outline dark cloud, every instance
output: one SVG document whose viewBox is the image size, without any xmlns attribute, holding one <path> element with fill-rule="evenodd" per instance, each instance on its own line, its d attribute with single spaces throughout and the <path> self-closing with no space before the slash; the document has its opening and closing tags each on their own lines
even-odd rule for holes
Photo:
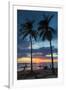
<svg viewBox="0 0 66 90">
<path fill-rule="evenodd" d="M 34 49 L 32 51 L 33 57 L 45 57 L 45 55 L 50 54 L 50 48 L 48 47 L 44 48 Z M 29 57 L 31 54 L 31 50 L 29 49 L 22 49 L 24 50 L 19 50 L 17 53 L 18 57 Z M 53 53 L 57 53 L 58 52 L 56 48 L 53 47 Z"/>
</svg>

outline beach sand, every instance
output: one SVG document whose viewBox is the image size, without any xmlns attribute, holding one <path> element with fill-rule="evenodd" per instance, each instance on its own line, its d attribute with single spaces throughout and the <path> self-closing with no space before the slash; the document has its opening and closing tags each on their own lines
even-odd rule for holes
<svg viewBox="0 0 66 90">
<path fill-rule="evenodd" d="M 43 78 L 41 79 L 50 78 L 57 78 L 58 76 L 58 72 L 57 68 L 53 70 L 55 71 L 53 73 L 51 69 L 42 70 L 44 69 L 37 70 L 33 70 L 32 73 L 30 70 L 20 71 L 17 72 L 17 80 L 21 80 L 24 79 L 22 80 L 27 79 L 39 79 Z"/>
</svg>

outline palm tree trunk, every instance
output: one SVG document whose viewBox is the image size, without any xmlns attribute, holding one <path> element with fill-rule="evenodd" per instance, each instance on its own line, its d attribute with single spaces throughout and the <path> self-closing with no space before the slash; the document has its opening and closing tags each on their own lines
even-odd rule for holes
<svg viewBox="0 0 66 90">
<path fill-rule="evenodd" d="M 31 73 L 33 71 L 32 60 L 32 39 L 30 35 L 30 39 L 31 47 Z"/>
<path fill-rule="evenodd" d="M 54 73 L 54 68 L 53 57 L 53 53 L 52 49 L 51 40 L 50 41 L 50 46 L 51 54 L 52 66 L 52 73 Z"/>
</svg>

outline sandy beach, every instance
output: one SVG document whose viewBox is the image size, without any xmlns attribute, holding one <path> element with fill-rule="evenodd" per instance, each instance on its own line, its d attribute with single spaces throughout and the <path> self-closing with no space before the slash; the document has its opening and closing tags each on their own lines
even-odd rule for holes
<svg viewBox="0 0 66 90">
<path fill-rule="evenodd" d="M 17 74 L 17 78 L 18 80 L 27 79 L 40 79 L 43 78 L 41 79 L 50 78 L 57 78 L 58 76 L 58 74 L 57 69 L 54 69 L 54 73 L 51 72 L 53 71 L 49 69 L 43 70 L 44 69 L 40 70 L 42 69 L 38 70 L 35 70 L 31 72 L 30 70 L 22 71 L 18 71 Z"/>
</svg>

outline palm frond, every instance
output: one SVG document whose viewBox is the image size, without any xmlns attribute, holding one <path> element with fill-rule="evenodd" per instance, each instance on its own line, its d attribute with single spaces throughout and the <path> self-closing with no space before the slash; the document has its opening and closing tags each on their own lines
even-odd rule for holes
<svg viewBox="0 0 66 90">
<path fill-rule="evenodd" d="M 45 22 L 45 20 L 41 20 L 39 23 L 40 26 L 43 26 Z"/>
<path fill-rule="evenodd" d="M 44 36 L 45 32 L 46 31 L 42 31 L 39 33 L 40 37 Z"/>
<path fill-rule="evenodd" d="M 32 29 L 31 35 L 36 41 L 37 38 L 37 32 L 33 30 Z"/>
<path fill-rule="evenodd" d="M 52 38 L 52 33 L 49 29 L 45 34 L 46 39 L 50 41 Z"/>
<path fill-rule="evenodd" d="M 51 21 L 54 16 L 55 15 L 52 15 L 48 17 L 48 23 Z"/>
<path fill-rule="evenodd" d="M 38 29 L 38 31 L 40 31 L 44 29 L 44 27 L 43 26 L 39 26 Z"/>
<path fill-rule="evenodd" d="M 44 21 L 45 20 L 47 20 L 49 16 L 48 14 L 43 14 Z"/>
<path fill-rule="evenodd" d="M 44 36 L 46 35 L 42 35 L 42 41 L 44 41 L 46 37 Z"/>
<path fill-rule="evenodd" d="M 49 26 L 48 29 L 51 30 L 52 33 L 56 33 L 55 29 Z"/>
<path fill-rule="evenodd" d="M 22 39 L 26 38 L 29 34 L 28 32 L 24 34 L 23 35 Z"/>
<path fill-rule="evenodd" d="M 33 28 L 34 19 L 33 21 L 27 20 L 23 25 L 22 23 L 23 29 L 23 31 L 21 31 L 22 39 L 26 38 L 28 35 L 29 35 L 36 40 L 37 33 L 36 30 L 32 30 Z"/>
<path fill-rule="evenodd" d="M 25 34 L 29 32 L 25 30 L 21 30 L 19 33 L 19 36 L 23 36 Z"/>
</svg>

